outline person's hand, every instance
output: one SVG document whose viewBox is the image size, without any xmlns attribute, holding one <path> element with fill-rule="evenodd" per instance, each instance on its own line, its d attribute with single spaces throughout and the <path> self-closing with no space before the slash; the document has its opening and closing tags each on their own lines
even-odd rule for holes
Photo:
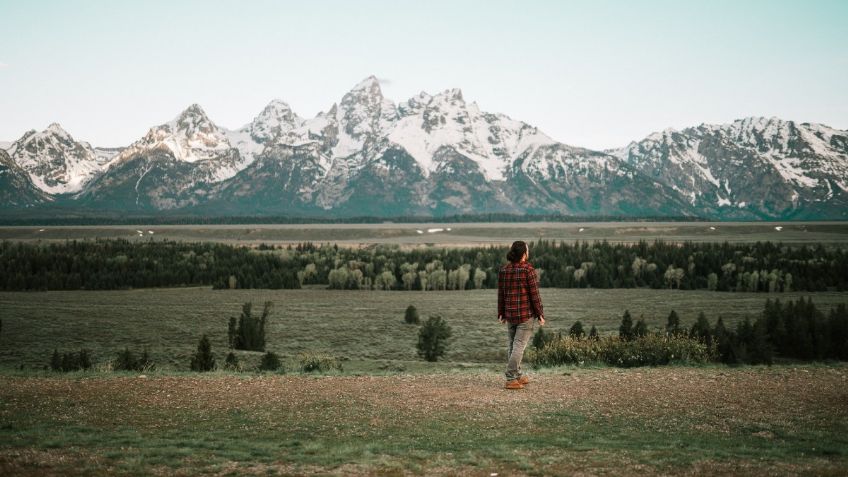
<svg viewBox="0 0 848 477">
<path fill-rule="evenodd" d="M 502 324 L 505 323 L 505 320 L 502 315 L 499 315 L 498 318 L 498 322 Z"/>
<path fill-rule="evenodd" d="M 544 316 L 540 316 L 538 317 L 540 326 L 544 326 L 546 322 L 545 321 Z"/>
</svg>

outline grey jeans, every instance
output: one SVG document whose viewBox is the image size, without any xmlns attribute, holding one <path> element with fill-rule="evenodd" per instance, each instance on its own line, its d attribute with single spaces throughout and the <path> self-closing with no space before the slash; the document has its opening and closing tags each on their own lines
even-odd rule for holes
<svg viewBox="0 0 848 477">
<path fill-rule="evenodd" d="M 508 362 L 505 374 L 507 380 L 512 380 L 520 378 L 523 373 L 521 371 L 521 363 L 525 349 L 532 338 L 536 319 L 531 319 L 523 323 L 517 324 L 508 323 Z"/>
</svg>

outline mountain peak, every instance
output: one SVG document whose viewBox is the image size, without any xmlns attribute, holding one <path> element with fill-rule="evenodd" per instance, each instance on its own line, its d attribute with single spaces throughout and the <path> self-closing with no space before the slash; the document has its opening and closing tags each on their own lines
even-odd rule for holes
<svg viewBox="0 0 848 477">
<path fill-rule="evenodd" d="M 460 88 L 450 88 L 452 89 L 447 89 L 436 95 L 435 97 L 444 99 L 450 102 L 456 102 L 465 103 L 464 99 L 463 94 Z"/>
<path fill-rule="evenodd" d="M 273 99 L 260 113 L 246 128 L 246 129 L 256 142 L 263 143 L 291 130 L 298 126 L 304 121 L 295 114 L 287 103 L 279 99 Z"/>
<path fill-rule="evenodd" d="M 180 113 L 177 120 L 182 120 L 190 118 L 200 118 L 208 120 L 208 118 L 205 112 L 199 104 L 193 103 Z"/>
<path fill-rule="evenodd" d="M 262 111 L 291 111 L 290 105 L 281 99 L 275 98 L 270 101 L 265 107 Z"/>
<path fill-rule="evenodd" d="M 379 80 L 374 75 L 370 75 L 365 78 L 352 88 L 352 91 L 365 90 L 370 90 L 376 87 L 379 90 Z"/>
<path fill-rule="evenodd" d="M 351 100 L 360 101 L 364 98 L 369 98 L 368 102 L 378 102 L 383 100 L 383 94 L 378 80 L 375 76 L 371 75 L 361 81 L 352 88 L 342 99 L 342 103 L 350 102 Z"/>
<path fill-rule="evenodd" d="M 66 135 L 66 132 L 59 123 L 55 122 L 53 122 L 47 127 L 46 131 L 54 132 L 59 133 L 65 133 Z"/>
</svg>

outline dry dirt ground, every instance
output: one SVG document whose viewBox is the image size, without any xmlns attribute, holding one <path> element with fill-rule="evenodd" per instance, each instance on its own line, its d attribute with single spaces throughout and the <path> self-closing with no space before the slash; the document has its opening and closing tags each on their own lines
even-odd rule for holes
<svg viewBox="0 0 848 477">
<path fill-rule="evenodd" d="M 692 475 L 848 475 L 848 365 L 782 366 L 766 367 L 704 367 L 548 369 L 532 375 L 532 383 L 522 391 L 505 391 L 500 377 L 492 374 L 447 373 L 426 375 L 344 376 L 201 374 L 124 375 L 80 374 L 56 377 L 0 374 L 0 475 L 152 474 L 171 475 L 326 475 Z"/>
</svg>

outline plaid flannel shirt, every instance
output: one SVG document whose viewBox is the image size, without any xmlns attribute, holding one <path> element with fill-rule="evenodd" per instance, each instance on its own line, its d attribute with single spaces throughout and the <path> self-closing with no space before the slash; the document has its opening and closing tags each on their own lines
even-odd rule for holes
<svg viewBox="0 0 848 477">
<path fill-rule="evenodd" d="M 502 317 L 508 322 L 514 324 L 526 322 L 532 317 L 543 316 L 543 308 L 538 288 L 537 275 L 535 270 L 531 264 L 526 262 L 508 263 L 500 268 L 498 274 L 498 315 Z"/>
</svg>

